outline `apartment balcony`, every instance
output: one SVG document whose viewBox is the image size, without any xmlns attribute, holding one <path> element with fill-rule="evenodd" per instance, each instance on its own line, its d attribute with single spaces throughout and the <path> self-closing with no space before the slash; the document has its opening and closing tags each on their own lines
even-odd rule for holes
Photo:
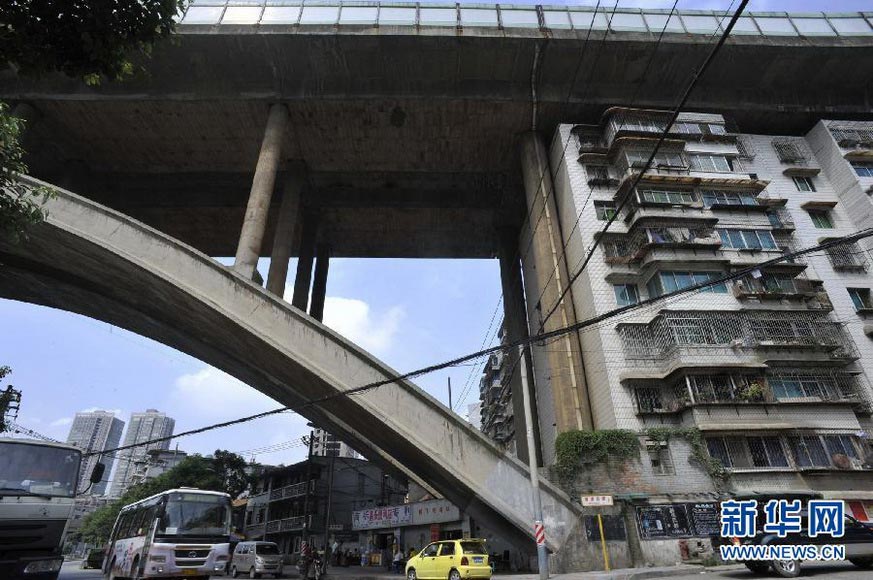
<svg viewBox="0 0 873 580">
<path fill-rule="evenodd" d="M 272 520 L 266 523 L 266 533 L 276 533 L 288 531 L 298 531 L 304 529 L 304 525 L 308 519 L 311 525 L 306 527 L 312 531 L 313 525 L 317 525 L 321 523 L 321 518 L 311 516 L 298 516 Z"/>
<path fill-rule="evenodd" d="M 668 249 L 696 249 L 711 250 L 718 249 L 721 245 L 721 239 L 714 229 L 710 227 L 647 227 L 634 229 L 630 234 L 608 236 L 604 241 L 605 262 L 609 264 L 628 264 L 640 262 L 651 250 Z"/>
<path fill-rule="evenodd" d="M 306 481 L 274 489 L 269 492 L 269 501 L 277 501 L 292 498 L 297 498 L 305 496 L 307 493 L 307 486 Z M 318 487 L 318 480 L 312 480 L 309 482 L 308 491 L 311 493 L 315 493 Z"/>
<path fill-rule="evenodd" d="M 723 373 L 685 376 L 666 385 L 642 381 L 631 381 L 636 414 L 640 416 L 674 414 L 693 408 L 709 414 L 716 423 L 724 420 L 713 408 L 728 406 L 783 407 L 775 417 L 766 417 L 766 410 L 761 421 L 774 420 L 804 425 L 812 421 L 802 410 L 792 411 L 793 406 L 830 404 L 848 406 L 852 409 L 863 412 L 870 412 L 869 387 L 863 375 L 837 371 L 829 368 L 810 369 L 802 368 L 770 367 L 765 375 L 743 375 Z M 747 411 L 746 417 L 759 416 L 760 411 Z M 694 421 L 698 423 L 709 422 L 708 417 Z M 842 414 L 847 411 L 834 410 L 830 413 Z"/>
<path fill-rule="evenodd" d="M 829 319 L 823 311 L 773 311 L 748 310 L 744 311 L 664 311 L 648 323 L 619 323 L 616 328 L 624 345 L 626 365 L 665 368 L 711 364 L 714 356 L 737 362 L 787 361 L 820 364 L 847 364 L 858 359 L 858 353 L 853 342 L 840 324 Z"/>
<path fill-rule="evenodd" d="M 850 149 L 858 151 L 869 151 L 873 156 L 873 124 L 866 122 L 829 122 L 828 128 L 838 145 L 844 149 Z"/>
<path fill-rule="evenodd" d="M 254 538 L 252 539 L 262 538 L 266 532 L 266 524 L 260 523 L 262 524 L 254 524 L 245 526 L 245 533 L 247 538 Z"/>
<path fill-rule="evenodd" d="M 833 310 L 833 305 L 821 282 L 801 278 L 777 277 L 766 274 L 760 278 L 756 278 L 749 276 L 734 282 L 732 288 L 734 296 L 740 301 L 751 300 L 762 302 L 773 300 L 793 300 L 806 302 L 807 308 L 829 311 Z"/>
</svg>

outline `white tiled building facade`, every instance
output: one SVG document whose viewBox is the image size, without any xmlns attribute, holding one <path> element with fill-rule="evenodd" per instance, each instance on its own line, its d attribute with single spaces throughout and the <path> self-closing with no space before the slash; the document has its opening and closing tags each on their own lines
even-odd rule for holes
<svg viewBox="0 0 873 580">
<path fill-rule="evenodd" d="M 868 509 L 873 520 L 873 454 L 869 443 L 873 366 L 873 300 L 872 238 L 757 270 L 742 278 L 631 311 L 581 331 L 582 357 L 595 428 L 642 431 L 648 427 L 698 427 L 704 435 L 708 452 L 727 466 L 733 490 L 814 490 L 852 501 L 852 510 Z M 552 142 L 550 159 L 557 209 L 570 272 L 575 271 L 626 191 L 629 199 L 571 290 L 579 321 L 711 278 L 717 278 L 779 256 L 873 226 L 873 123 L 820 120 L 804 137 L 737 134 L 721 115 L 683 113 L 671 130 L 654 163 L 633 192 L 629 189 L 670 117 L 668 112 L 613 108 L 594 126 L 561 125 Z M 642 471 L 653 493 L 691 495 L 713 491 L 711 478 L 689 458 L 689 444 L 676 437 L 665 447 L 643 440 Z M 534 348 L 541 435 L 547 464 L 554 461 L 555 422 L 543 349 L 558 347 L 555 342 Z M 530 327 L 539 328 L 542 311 L 529 307 Z M 525 265 L 528 302 L 536 284 Z"/>
</svg>

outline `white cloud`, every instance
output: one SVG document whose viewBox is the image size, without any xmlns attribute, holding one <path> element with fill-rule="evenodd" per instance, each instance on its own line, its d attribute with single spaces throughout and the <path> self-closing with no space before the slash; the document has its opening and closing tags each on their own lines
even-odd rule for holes
<svg viewBox="0 0 873 580">
<path fill-rule="evenodd" d="M 57 427 L 69 425 L 73 423 L 73 418 L 69 417 L 64 417 L 51 422 L 50 425 L 52 427 Z"/>
<path fill-rule="evenodd" d="M 397 305 L 378 315 L 373 314 L 369 305 L 361 300 L 337 297 L 327 297 L 325 303 L 324 324 L 363 348 L 378 355 L 383 355 L 391 349 L 394 338 L 405 315 L 404 309 Z"/>
<path fill-rule="evenodd" d="M 205 367 L 196 372 L 183 375 L 177 378 L 170 396 L 170 407 L 174 409 L 185 409 L 187 415 L 218 419 L 248 415 L 276 408 L 281 405 L 277 402 L 233 377 L 213 367 Z"/>
</svg>

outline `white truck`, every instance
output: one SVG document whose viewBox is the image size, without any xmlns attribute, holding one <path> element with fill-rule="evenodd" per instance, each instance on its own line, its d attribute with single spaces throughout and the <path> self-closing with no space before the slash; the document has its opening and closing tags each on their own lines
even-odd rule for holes
<svg viewBox="0 0 873 580">
<path fill-rule="evenodd" d="M 70 445 L 34 440 L 0 438 L 0 578 L 7 580 L 54 580 L 58 577 L 63 560 L 61 552 L 68 525 L 72 517 L 82 459 L 81 451 Z M 103 474 L 103 467 L 98 467 L 91 476 L 99 481 Z"/>
</svg>

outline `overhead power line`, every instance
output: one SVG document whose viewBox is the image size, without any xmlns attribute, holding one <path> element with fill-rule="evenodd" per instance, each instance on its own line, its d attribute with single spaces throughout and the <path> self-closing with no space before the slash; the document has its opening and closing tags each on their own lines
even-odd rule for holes
<svg viewBox="0 0 873 580">
<path fill-rule="evenodd" d="M 595 236 L 594 240 L 580 266 L 570 277 L 565 287 L 559 295 L 555 303 L 540 323 L 540 331 L 544 329 L 546 323 L 559 307 L 564 297 L 578 278 L 588 265 L 604 234 L 618 217 L 642 178 L 651 167 L 661 146 L 669 134 L 670 129 L 675 123 L 681 111 L 685 106 L 693 90 L 700 79 L 706 72 L 729 36 L 733 28 L 750 0 L 742 0 L 718 41 L 714 46 L 700 67 L 693 75 L 680 100 L 674 108 L 649 157 L 643 168 L 636 175 L 631 185 L 622 197 L 612 216 L 606 222 L 600 232 L 600 236 Z"/>
<path fill-rule="evenodd" d="M 838 237 L 816 245 L 792 252 L 787 252 L 777 257 L 740 269 L 721 277 L 641 301 L 635 304 L 619 307 L 597 316 L 557 329 L 464 355 L 451 360 L 439 363 L 346 390 L 315 398 L 293 407 L 284 407 L 179 433 L 174 435 L 97 452 L 84 454 L 88 456 L 111 453 L 161 442 L 248 422 L 265 417 L 291 411 L 298 412 L 334 399 L 356 395 L 393 383 L 414 378 L 476 359 L 500 351 L 512 351 L 518 347 L 545 341 L 598 324 L 627 312 L 648 307 L 654 304 L 672 299 L 679 296 L 746 276 L 763 268 L 837 246 L 850 244 L 873 236 L 873 228 L 868 228 L 847 236 Z"/>
</svg>

